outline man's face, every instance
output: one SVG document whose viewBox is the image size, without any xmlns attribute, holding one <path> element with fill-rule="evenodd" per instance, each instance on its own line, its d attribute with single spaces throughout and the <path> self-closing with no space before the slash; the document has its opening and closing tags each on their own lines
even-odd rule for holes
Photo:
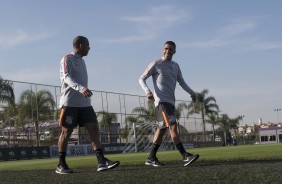
<svg viewBox="0 0 282 184">
<path fill-rule="evenodd" d="M 175 47 L 171 45 L 167 44 L 165 44 L 163 48 L 163 56 L 165 60 L 172 60 L 173 55 L 176 53 Z"/>
</svg>

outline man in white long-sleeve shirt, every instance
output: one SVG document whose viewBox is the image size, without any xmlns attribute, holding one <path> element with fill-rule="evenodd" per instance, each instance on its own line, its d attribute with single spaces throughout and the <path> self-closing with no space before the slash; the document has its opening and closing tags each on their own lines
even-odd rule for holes
<svg viewBox="0 0 282 184">
<path fill-rule="evenodd" d="M 162 142 L 162 140 L 167 128 L 169 129 L 172 140 L 182 156 L 184 162 L 184 166 L 187 166 L 199 158 L 198 154 L 193 154 L 186 152 L 185 148 L 184 148 L 177 130 L 177 125 L 176 120 L 174 115 L 175 107 L 175 91 L 177 81 L 179 84 L 186 92 L 190 94 L 193 101 L 197 100 L 196 99 L 196 95 L 194 91 L 188 86 L 183 78 L 179 65 L 171 59 L 176 52 L 176 44 L 172 41 L 168 41 L 164 44 L 163 51 L 163 56 L 159 59 L 149 64 L 149 65 L 145 71 L 140 77 L 139 82 L 141 86 L 150 100 L 154 100 L 157 120 L 157 129 L 154 136 L 153 141 L 152 148 L 147 160 L 145 163 L 147 165 L 151 165 L 157 167 L 164 165 L 158 159 L 156 155 L 159 148 Z M 154 90 L 154 95 L 151 91 L 145 81 L 151 76 L 153 80 Z"/>
<path fill-rule="evenodd" d="M 111 169 L 116 167 L 119 165 L 119 161 L 112 161 L 104 157 L 101 143 L 99 139 L 99 130 L 97 118 L 96 114 L 91 104 L 91 100 L 92 92 L 88 88 L 88 77 L 85 62 L 82 58 L 87 55 L 90 49 L 89 42 L 87 38 L 82 36 L 77 36 L 73 41 L 73 47 L 74 49 L 72 53 L 67 55 L 62 59 L 60 64 L 61 92 L 60 105 L 61 109 L 60 116 L 60 125 L 62 128 L 61 134 L 58 141 L 59 161 L 55 172 L 59 174 L 69 174 L 74 172 L 68 167 L 65 159 L 68 142 L 74 128 L 78 126 L 84 126 L 88 130 L 91 140 L 93 149 L 96 155 L 98 162 L 98 167 L 97 171 L 101 171 Z"/>
</svg>

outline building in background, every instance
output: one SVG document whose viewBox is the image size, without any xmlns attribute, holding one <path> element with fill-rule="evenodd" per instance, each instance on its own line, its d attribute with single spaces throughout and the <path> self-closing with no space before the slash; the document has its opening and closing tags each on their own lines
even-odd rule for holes
<svg viewBox="0 0 282 184">
<path fill-rule="evenodd" d="M 259 138 L 260 144 L 277 143 L 282 143 L 282 127 L 281 123 L 276 124 L 270 123 L 266 123 L 268 124 L 264 124 L 260 125 L 259 132 Z"/>
</svg>

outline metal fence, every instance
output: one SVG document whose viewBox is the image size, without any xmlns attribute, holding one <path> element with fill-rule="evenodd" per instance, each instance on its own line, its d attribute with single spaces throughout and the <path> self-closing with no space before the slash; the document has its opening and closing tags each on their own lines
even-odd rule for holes
<svg viewBox="0 0 282 184">
<path fill-rule="evenodd" d="M 132 125 L 128 125 L 129 131 L 128 137 L 121 136 L 122 132 L 121 130 L 127 126 L 125 121 L 128 116 L 132 116 L 137 114 L 132 113 L 133 109 L 137 107 L 141 107 L 148 108 L 147 99 L 145 96 L 94 90 L 92 90 L 93 94 L 91 98 L 92 105 L 98 115 L 101 111 L 116 114 L 117 120 L 116 122 L 112 122 L 113 126 L 111 132 L 107 128 L 107 132 L 101 128 L 100 134 L 102 143 L 132 143 L 132 135 L 130 135 L 130 131 L 132 132 L 134 127 Z M 17 104 L 21 95 L 25 91 L 30 90 L 36 94 L 42 90 L 46 90 L 50 92 L 54 98 L 55 106 L 49 119 L 38 122 L 40 145 L 46 145 L 50 146 L 56 144 L 60 131 L 58 124 L 58 115 L 60 96 L 60 86 L 49 85 L 17 81 L 12 81 Z M 35 129 L 36 116 L 32 118 L 29 122 L 24 122 L 15 124 L 16 113 L 7 119 L 0 119 L 0 147 L 15 146 L 32 146 L 36 145 L 35 140 L 36 136 Z M 188 110 L 184 110 L 179 120 L 179 124 L 189 132 L 189 135 L 181 135 L 184 142 L 195 141 L 199 141 L 203 140 L 201 130 L 202 132 L 202 120 L 196 113 L 188 118 L 187 115 Z M 74 131 L 71 141 L 75 144 L 84 143 L 88 143 L 87 134 L 83 129 L 79 131 Z M 35 111 L 40 114 L 40 108 L 32 105 L 29 110 L 32 115 Z M 189 101 L 177 100 L 176 105 L 179 103 L 190 103 Z M 3 111 L 7 106 L 7 104 L 1 104 L 0 110 Z M 153 135 L 147 135 L 149 140 Z M 148 122 L 153 126 L 154 122 Z"/>
</svg>

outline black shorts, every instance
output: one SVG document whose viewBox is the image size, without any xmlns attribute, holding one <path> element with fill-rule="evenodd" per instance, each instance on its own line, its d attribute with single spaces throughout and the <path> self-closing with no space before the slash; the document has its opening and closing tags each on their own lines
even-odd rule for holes
<svg viewBox="0 0 282 184">
<path fill-rule="evenodd" d="M 156 123 L 157 128 L 165 128 L 173 124 L 176 124 L 176 119 L 174 115 L 175 108 L 172 104 L 165 102 L 161 102 L 155 109 L 157 122 Z"/>
<path fill-rule="evenodd" d="M 98 123 L 96 114 L 92 106 L 88 107 L 71 107 L 63 106 L 61 109 L 59 123 L 61 127 L 69 128 L 72 129 L 78 126 L 77 125 L 81 126 L 80 127 L 84 126 L 85 123 Z"/>
</svg>

